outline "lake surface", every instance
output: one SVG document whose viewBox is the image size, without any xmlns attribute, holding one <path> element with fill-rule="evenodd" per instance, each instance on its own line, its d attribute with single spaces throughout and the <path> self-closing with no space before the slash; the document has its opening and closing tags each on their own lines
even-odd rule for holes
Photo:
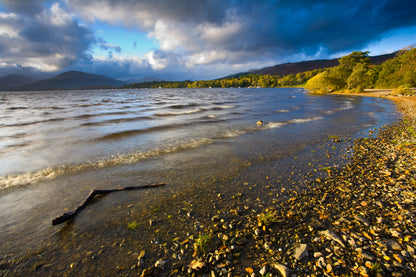
<svg viewBox="0 0 416 277">
<path fill-rule="evenodd" d="M 75 209 L 92 188 L 112 188 L 163 182 L 168 184 L 161 189 L 112 196 L 96 205 L 99 209 L 89 211 L 90 216 L 76 218 L 75 224 L 86 232 L 98 232 L 92 227 L 128 216 L 114 209 L 119 206 L 135 204 L 138 209 L 145 209 L 160 199 L 173 199 L 181 190 L 197 197 L 216 182 L 216 186 L 223 194 L 234 190 L 233 186 L 241 183 L 258 184 L 257 193 L 262 193 L 262 185 L 277 187 L 288 185 L 288 176 L 302 174 L 313 159 L 323 165 L 334 165 L 339 159 L 313 155 L 327 137 L 362 136 L 369 130 L 394 122 L 397 118 L 395 107 L 390 101 L 377 98 L 327 95 L 312 96 L 297 88 L 250 88 L 220 89 L 208 89 L 93 90 L 89 91 L 0 92 L 0 241 L 0 254 L 19 253 L 42 243 L 45 239 L 56 236 L 60 227 L 51 226 L 51 220 L 66 210 Z M 260 119 L 264 124 L 256 125 Z"/>
</svg>

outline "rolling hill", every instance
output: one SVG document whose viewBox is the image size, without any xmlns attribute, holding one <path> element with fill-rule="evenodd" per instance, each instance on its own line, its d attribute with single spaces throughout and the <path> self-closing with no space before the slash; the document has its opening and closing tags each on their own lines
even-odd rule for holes
<svg viewBox="0 0 416 277">
<path fill-rule="evenodd" d="M 82 89 L 89 89 L 108 88 L 119 87 L 126 84 L 125 82 L 107 77 L 99 75 L 91 74 L 78 71 L 69 71 L 58 75 L 52 78 L 38 81 L 14 88 L 13 90 L 22 90 L 27 91 L 31 90 L 35 91 L 48 90 L 59 90 Z"/>
<path fill-rule="evenodd" d="M 16 74 L 11 74 L 13 75 L 8 75 L 0 78 L 0 91 L 5 91 L 12 90 L 17 87 L 23 86 L 36 81 L 37 80 L 22 75 Z"/>
</svg>

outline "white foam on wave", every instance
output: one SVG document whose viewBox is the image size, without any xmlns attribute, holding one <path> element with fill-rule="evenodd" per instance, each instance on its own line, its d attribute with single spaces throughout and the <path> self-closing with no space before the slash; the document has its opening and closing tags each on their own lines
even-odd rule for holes
<svg viewBox="0 0 416 277">
<path fill-rule="evenodd" d="M 286 113 L 290 111 L 286 109 L 282 109 L 280 110 L 276 110 L 276 112 L 281 113 Z"/>
<path fill-rule="evenodd" d="M 154 115 L 160 116 L 164 116 L 177 115 L 181 115 L 192 114 L 197 113 L 203 111 L 203 109 L 197 108 L 199 109 L 186 110 L 182 111 L 168 112 L 161 113 L 157 113 Z"/>
<path fill-rule="evenodd" d="M 264 125 L 267 128 L 271 129 L 278 128 L 286 124 L 282 122 L 270 122 Z"/>
<path fill-rule="evenodd" d="M 353 108 L 354 107 L 351 101 L 345 101 L 343 104 L 338 110 L 348 110 Z"/>
<path fill-rule="evenodd" d="M 288 121 L 289 124 L 292 124 L 305 123 L 318 120 L 322 119 L 324 118 L 320 116 L 316 116 L 316 117 L 305 118 L 293 119 Z"/>
<path fill-rule="evenodd" d="M 330 115 L 340 111 L 347 110 L 354 108 L 354 106 L 351 101 L 346 101 L 340 106 L 342 107 L 336 108 L 332 110 L 323 111 L 322 113 L 328 115 Z"/>
<path fill-rule="evenodd" d="M 4 176 L 0 176 L 0 189 L 2 189 L 35 183 L 39 181 L 51 179 L 70 173 L 76 173 L 88 170 L 99 169 L 123 165 L 133 164 L 145 159 L 157 157 L 166 154 L 184 151 L 212 143 L 214 139 L 206 138 L 201 138 L 203 139 L 191 140 L 185 143 L 171 146 L 164 148 L 157 148 L 147 151 L 121 154 L 95 161 L 89 161 L 82 164 L 74 165 L 62 165 L 54 167 L 50 167 L 42 170 L 15 175 L 12 174 Z"/>
<path fill-rule="evenodd" d="M 216 107 L 216 108 L 221 109 L 231 109 L 237 107 L 234 105 L 224 105 L 220 106 Z"/>
<path fill-rule="evenodd" d="M 253 130 L 249 129 L 245 129 L 241 130 L 235 129 L 237 130 L 229 130 L 225 132 L 218 136 L 218 138 L 232 138 L 237 137 L 244 134 L 248 133 Z"/>
<path fill-rule="evenodd" d="M 284 122 L 270 122 L 260 126 L 251 126 L 247 128 L 228 130 L 219 134 L 211 138 L 204 138 L 191 140 L 181 144 L 173 145 L 163 148 L 157 148 L 146 151 L 141 151 L 113 156 L 109 158 L 105 158 L 95 161 L 90 161 L 76 165 L 62 165 L 54 167 L 50 167 L 42 170 L 15 175 L 12 174 L 4 176 L 0 176 L 0 189 L 2 189 L 34 183 L 44 180 L 52 179 L 67 174 L 72 174 L 88 170 L 100 169 L 124 165 L 133 164 L 146 159 L 152 158 L 171 153 L 180 152 L 200 147 L 212 143 L 218 139 L 223 139 L 234 138 L 248 133 L 257 132 L 264 130 L 278 128 L 288 124 L 293 124 L 304 123 L 321 119 L 324 117 L 316 116 L 315 117 L 294 119 Z"/>
</svg>

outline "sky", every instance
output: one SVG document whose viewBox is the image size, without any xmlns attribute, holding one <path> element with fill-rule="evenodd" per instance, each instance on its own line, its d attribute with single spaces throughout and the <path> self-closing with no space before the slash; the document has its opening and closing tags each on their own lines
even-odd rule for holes
<svg viewBox="0 0 416 277">
<path fill-rule="evenodd" d="M 17 73 L 32 76 L 52 76 L 70 70 L 77 70 L 111 77 L 122 80 L 141 80 L 145 78 L 157 78 L 167 80 L 190 80 L 211 79 L 282 63 L 306 60 L 336 58 L 354 51 L 370 51 L 370 55 L 376 55 L 390 53 L 416 43 L 416 1 L 410 0 L 256 0 L 51 0 L 0 0 L 0 76 Z"/>
</svg>

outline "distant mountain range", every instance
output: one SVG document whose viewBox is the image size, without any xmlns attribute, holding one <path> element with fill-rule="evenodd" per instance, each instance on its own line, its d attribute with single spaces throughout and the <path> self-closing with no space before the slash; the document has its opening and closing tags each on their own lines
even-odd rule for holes
<svg viewBox="0 0 416 277">
<path fill-rule="evenodd" d="M 228 76 L 225 78 L 232 77 L 237 77 L 251 74 L 270 75 L 278 75 L 282 76 L 291 74 L 295 74 L 307 71 L 318 69 L 322 69 L 332 67 L 339 65 L 338 59 L 332 59 L 330 60 L 314 60 L 290 63 L 281 64 L 269 67 L 239 73 L 234 75 Z M 370 57 L 371 64 L 376 65 L 381 64 L 387 60 L 395 57 L 398 52 L 394 52 L 394 53 Z"/>
<path fill-rule="evenodd" d="M 37 80 L 21 75 L 16 74 L 0 77 L 0 91 L 30 91 L 53 90 L 88 89 L 113 88 L 117 88 L 130 83 L 103 76 L 77 71 L 68 71 L 51 78 L 42 80 Z M 243 75 L 254 74 L 266 75 L 266 74 L 283 76 L 318 69 L 322 69 L 339 65 L 337 58 L 330 60 L 315 60 L 281 64 L 231 75 L 223 78 L 245 76 Z M 387 60 L 395 57 L 397 52 L 394 53 L 370 57 L 371 63 L 374 65 L 381 64 Z M 150 77 L 140 81 L 145 82 L 151 80 L 162 81 L 156 77 Z"/>
<path fill-rule="evenodd" d="M 92 74 L 76 71 L 70 71 L 58 75 L 52 78 L 37 81 L 21 75 L 10 75 L 0 78 L 0 90 L 25 91 L 59 90 L 82 89 L 116 88 L 124 85 L 128 83 L 122 81 L 99 75 Z"/>
<path fill-rule="evenodd" d="M 34 82 L 37 80 L 21 75 L 17 74 L 14 74 L 6 76 L 0 78 L 0 91 L 6 91 L 14 89 L 17 86 L 23 86 Z"/>
</svg>

